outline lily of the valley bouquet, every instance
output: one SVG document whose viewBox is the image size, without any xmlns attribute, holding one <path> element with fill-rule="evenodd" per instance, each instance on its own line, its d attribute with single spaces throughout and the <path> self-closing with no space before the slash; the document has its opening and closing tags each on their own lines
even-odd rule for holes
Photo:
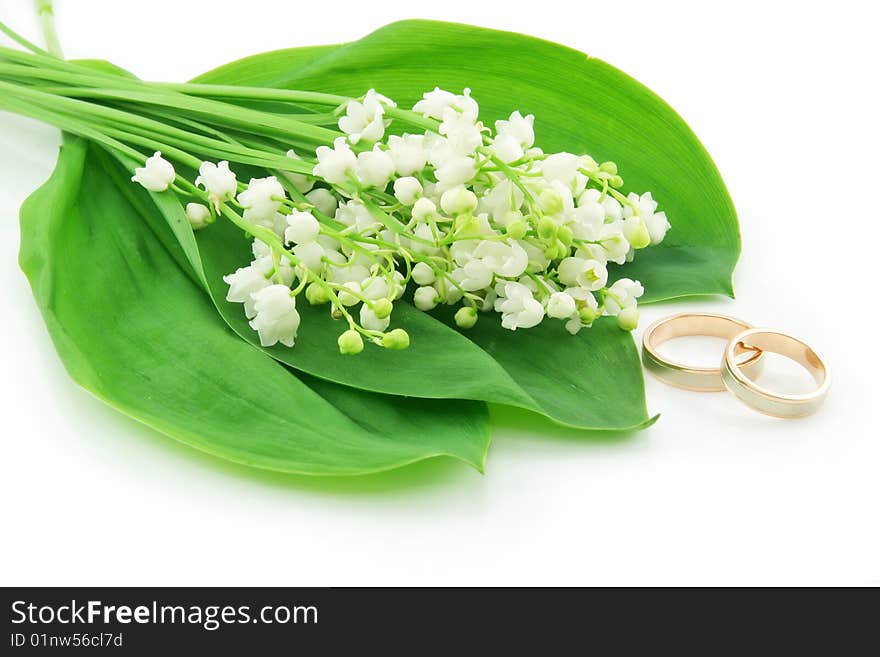
<svg viewBox="0 0 880 657">
<path fill-rule="evenodd" d="M 392 25 L 360 41 L 333 48 L 281 51 L 231 64 L 190 83 L 146 83 L 104 62 L 64 60 L 59 54 L 48 4 L 39 2 L 51 50 L 44 50 L 3 25 L 14 46 L 0 48 L 0 107 L 57 126 L 66 134 L 56 172 L 22 209 L 22 262 L 62 357 L 74 378 L 107 401 L 166 433 L 218 456 L 261 467 L 311 474 L 352 474 L 385 469 L 440 454 L 458 457 L 482 469 L 488 442 L 486 402 L 519 407 L 576 428 L 619 430 L 648 426 L 641 376 L 629 331 L 638 326 L 638 300 L 730 291 L 729 276 L 739 250 L 736 220 L 722 182 L 696 138 L 668 106 L 622 73 L 573 51 L 522 36 L 441 23 L 413 22 Z M 528 65 L 552 60 L 553 70 Z"/>
</svg>

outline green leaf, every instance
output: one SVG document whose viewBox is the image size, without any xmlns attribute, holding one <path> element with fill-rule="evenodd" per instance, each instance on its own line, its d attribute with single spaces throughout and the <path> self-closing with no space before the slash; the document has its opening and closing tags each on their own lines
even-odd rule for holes
<svg viewBox="0 0 880 657">
<path fill-rule="evenodd" d="M 716 294 L 733 295 L 731 276 L 740 252 L 740 238 L 734 207 L 716 167 L 695 135 L 675 111 L 639 82 L 604 62 L 569 48 L 523 35 L 454 24 L 425 21 L 405 21 L 388 25 L 354 43 L 320 48 L 282 50 L 245 58 L 198 77 L 196 82 L 266 86 L 359 95 L 372 86 L 407 107 L 436 85 L 450 89 L 470 87 L 481 106 L 481 118 L 486 122 L 505 117 L 514 109 L 535 114 L 537 143 L 545 149 L 590 153 L 599 160 L 609 159 L 618 163 L 628 191 L 652 191 L 674 226 L 662 244 L 639 252 L 637 260 L 625 266 L 620 274 L 640 279 L 646 287 L 646 302 L 687 295 Z"/>
<path fill-rule="evenodd" d="M 123 178 L 124 188 L 113 183 L 121 173 L 114 161 L 80 139 L 66 138 L 53 177 L 27 200 L 21 209 L 22 241 L 20 259 L 55 345 L 70 375 L 85 388 L 119 410 L 180 441 L 217 456 L 251 466 L 301 474 L 351 475 L 388 469 L 430 457 L 448 455 L 482 469 L 488 444 L 486 407 L 478 402 L 405 399 L 363 392 L 293 372 L 229 332 L 195 278 L 189 278 L 178 265 L 187 262 L 182 252 L 173 257 L 169 251 L 180 248 L 147 196 Z"/>
<path fill-rule="evenodd" d="M 739 253 L 739 232 L 733 205 L 712 160 L 684 121 L 665 103 L 641 84 L 605 63 L 568 48 L 525 36 L 445 23 L 408 21 L 389 25 L 357 42 L 317 49 L 283 50 L 247 58 L 201 76 L 196 82 L 281 87 L 357 95 L 372 86 L 408 106 L 434 85 L 452 89 L 470 87 L 480 102 L 483 121 L 506 117 L 515 108 L 536 115 L 538 144 L 546 149 L 588 152 L 600 160 L 612 159 L 620 165 L 629 190 L 652 191 L 674 225 L 663 244 L 640 252 L 636 261 L 621 268 L 620 274 L 640 279 L 646 285 L 646 301 L 692 294 L 732 294 L 731 274 Z M 605 320 L 571 339 L 553 321 L 534 329 L 512 333 L 486 317 L 464 336 L 452 328 L 448 316 L 427 315 L 399 302 L 393 320 L 411 334 L 411 349 L 402 354 L 368 349 L 356 359 L 339 359 L 328 346 L 340 330 L 321 308 L 303 316 L 299 349 L 272 348 L 266 351 L 283 362 L 320 377 L 369 390 L 417 396 L 474 398 L 530 409 L 560 423 L 585 428 L 624 429 L 647 423 L 640 364 L 631 339 Z M 223 302 L 224 289 L 219 277 L 246 263 L 247 251 L 233 236 L 215 228 L 198 236 L 212 294 L 224 318 L 243 338 L 257 344 L 238 307 Z"/>
</svg>

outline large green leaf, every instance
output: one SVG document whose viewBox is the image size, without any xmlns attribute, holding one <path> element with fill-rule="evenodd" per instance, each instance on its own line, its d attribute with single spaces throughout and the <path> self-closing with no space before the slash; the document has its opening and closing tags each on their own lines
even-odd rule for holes
<svg viewBox="0 0 880 657">
<path fill-rule="evenodd" d="M 66 139 L 54 175 L 21 207 L 22 243 L 20 260 L 60 356 L 73 379 L 111 405 L 154 428 L 198 449 L 247 465 L 301 474 L 356 474 L 392 468 L 432 456 L 449 455 L 482 469 L 488 441 L 485 406 L 478 402 L 407 399 L 367 393 L 292 372 L 234 335 L 218 316 L 199 284 L 201 275 L 188 278 L 180 266 L 187 264 L 180 248 L 147 196 L 125 179 L 117 186 L 119 171 L 114 161 L 79 139 Z"/>
<path fill-rule="evenodd" d="M 734 207 L 716 167 L 695 135 L 677 113 L 650 90 L 612 66 L 575 50 L 527 36 L 462 25 L 424 21 L 406 21 L 388 25 L 354 43 L 318 48 L 283 50 L 245 58 L 198 77 L 199 82 L 292 88 L 358 95 L 371 86 L 407 107 L 435 85 L 451 89 L 470 87 L 481 105 L 481 117 L 485 122 L 505 117 L 514 109 L 535 114 L 538 145 L 548 150 L 587 152 L 600 160 L 611 159 L 619 164 L 628 190 L 652 191 L 669 217 L 673 227 L 662 244 L 639 252 L 637 260 L 625 266 L 626 275 L 640 279 L 646 286 L 646 301 L 698 294 L 732 294 L 731 275 L 740 252 L 740 238 Z"/>
<path fill-rule="evenodd" d="M 525 36 L 445 23 L 408 21 L 387 26 L 357 42 L 317 49 L 292 49 L 246 58 L 199 77 L 197 82 L 275 86 L 357 95 L 372 86 L 408 105 L 434 84 L 455 89 L 470 87 L 481 103 L 483 120 L 505 117 L 514 107 L 537 115 L 539 142 L 547 150 L 587 151 L 598 158 L 618 161 L 631 189 L 653 191 L 672 220 L 673 228 L 662 245 L 640 252 L 637 260 L 624 268 L 625 274 L 645 282 L 648 301 L 688 294 L 732 293 L 730 277 L 740 250 L 735 211 L 718 173 L 696 136 L 669 106 L 633 79 L 602 62 L 566 48 Z M 563 424 L 588 428 L 619 429 L 645 425 L 647 419 L 640 366 L 632 340 L 606 320 L 570 339 L 554 321 L 528 331 L 508 332 L 492 316 L 464 335 L 455 330 L 443 312 L 426 315 L 401 302 L 393 318 L 412 335 L 412 348 L 403 354 L 370 349 L 356 359 L 339 359 L 332 351 L 332 339 L 339 331 L 323 309 L 305 313 L 298 349 L 278 347 L 267 350 L 274 358 L 317 376 L 368 390 L 417 396 L 474 398 L 531 409 Z M 257 343 L 239 308 L 223 302 L 225 290 L 219 277 L 247 261 L 246 246 L 229 230 L 217 227 L 198 236 L 211 293 L 225 319 L 244 339 Z"/>
</svg>

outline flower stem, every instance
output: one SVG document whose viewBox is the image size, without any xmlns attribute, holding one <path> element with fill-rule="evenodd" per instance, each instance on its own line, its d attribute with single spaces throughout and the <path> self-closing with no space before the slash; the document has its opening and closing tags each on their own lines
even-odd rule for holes
<svg viewBox="0 0 880 657">
<path fill-rule="evenodd" d="M 48 52 L 52 55 L 60 59 L 64 58 L 56 30 L 52 0 L 35 0 L 35 5 L 40 21 L 44 38 Z"/>
</svg>

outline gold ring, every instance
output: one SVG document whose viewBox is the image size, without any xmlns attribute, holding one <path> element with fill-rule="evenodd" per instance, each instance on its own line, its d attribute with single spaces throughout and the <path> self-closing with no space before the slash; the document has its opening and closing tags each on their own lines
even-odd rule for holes
<svg viewBox="0 0 880 657">
<path fill-rule="evenodd" d="M 722 380 L 727 388 L 742 401 L 754 409 L 765 414 L 786 419 L 806 416 L 816 411 L 824 400 L 831 385 L 830 373 L 823 359 L 807 344 L 789 335 L 766 329 L 748 329 L 733 337 L 725 352 L 722 365 Z M 818 385 L 817 389 L 807 394 L 791 395 L 776 393 L 758 385 L 743 371 L 742 366 L 736 363 L 736 352 L 739 347 L 750 348 L 781 354 L 802 365 L 811 375 Z"/>
<path fill-rule="evenodd" d="M 666 383 L 681 388 L 694 391 L 725 391 L 720 368 L 710 368 L 694 367 L 669 360 L 659 355 L 655 348 L 660 344 L 673 338 L 689 336 L 706 336 L 717 337 L 729 340 L 751 326 L 743 321 L 724 315 L 708 313 L 682 313 L 658 320 L 648 327 L 643 335 L 642 360 L 647 370 Z M 763 365 L 761 350 L 740 346 L 735 348 L 735 357 L 749 352 L 748 358 L 738 365 L 745 372 L 754 376 L 758 375 Z"/>
</svg>

